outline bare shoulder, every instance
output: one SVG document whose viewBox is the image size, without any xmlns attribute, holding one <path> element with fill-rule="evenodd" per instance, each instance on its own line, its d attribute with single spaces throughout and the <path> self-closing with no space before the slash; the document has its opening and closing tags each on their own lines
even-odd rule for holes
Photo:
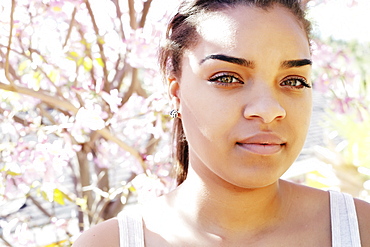
<svg viewBox="0 0 370 247">
<path fill-rule="evenodd" d="M 319 202 L 319 204 L 324 204 L 329 205 L 329 193 L 326 191 L 311 187 L 304 185 L 291 182 L 283 180 L 281 180 L 281 184 L 288 187 L 296 198 L 303 202 L 304 201 L 311 202 L 313 203 L 309 203 L 313 205 L 316 209 Z"/>
<path fill-rule="evenodd" d="M 355 199 L 356 212 L 357 212 L 358 219 L 362 246 L 370 246 L 370 204 L 364 201 L 357 199 Z"/>
<path fill-rule="evenodd" d="M 119 237 L 118 220 L 115 218 L 113 218 L 98 224 L 83 233 L 76 241 L 73 245 L 73 247 L 96 247 L 100 246 L 113 247 L 119 247 Z"/>
</svg>

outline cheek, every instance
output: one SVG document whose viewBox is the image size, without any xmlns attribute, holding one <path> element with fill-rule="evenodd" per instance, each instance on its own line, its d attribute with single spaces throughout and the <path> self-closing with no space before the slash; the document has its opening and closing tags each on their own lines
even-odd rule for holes
<svg viewBox="0 0 370 247">
<path fill-rule="evenodd" d="M 233 123 L 233 114 L 232 109 L 225 100 L 221 99 L 215 95 L 209 93 L 204 95 L 205 90 L 202 90 L 202 86 L 195 88 L 190 86 L 182 88 L 181 99 L 181 106 L 182 120 L 186 134 L 190 139 L 192 135 L 196 139 L 202 136 L 209 141 L 214 141 L 215 139 L 227 136 Z"/>
<path fill-rule="evenodd" d="M 292 131 L 292 134 L 299 139 L 303 139 L 302 142 L 304 142 L 309 128 L 310 124 L 312 109 L 312 101 L 310 97 L 308 97 L 304 100 L 301 100 L 293 104 L 288 102 L 286 109 L 287 109 L 287 120 Z"/>
</svg>

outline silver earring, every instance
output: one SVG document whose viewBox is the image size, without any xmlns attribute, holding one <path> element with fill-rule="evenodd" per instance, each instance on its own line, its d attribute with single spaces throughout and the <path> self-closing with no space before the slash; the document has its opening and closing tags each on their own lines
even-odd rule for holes
<svg viewBox="0 0 370 247">
<path fill-rule="evenodd" d="M 179 114 L 178 110 L 174 109 L 170 111 L 169 115 L 174 119 L 178 117 L 179 115 Z"/>
</svg>

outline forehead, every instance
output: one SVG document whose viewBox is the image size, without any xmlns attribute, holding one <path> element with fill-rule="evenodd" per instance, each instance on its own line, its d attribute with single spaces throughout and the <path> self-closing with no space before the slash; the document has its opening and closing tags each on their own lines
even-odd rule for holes
<svg viewBox="0 0 370 247">
<path fill-rule="evenodd" d="M 237 23 L 234 18 L 230 17 L 227 12 L 223 11 L 219 11 L 217 12 L 213 12 L 205 15 L 198 19 L 197 30 L 198 33 L 205 42 L 216 43 L 225 46 L 231 46 L 235 44 L 235 40 L 237 33 Z"/>
<path fill-rule="evenodd" d="M 286 53 L 292 53 L 291 56 L 309 56 L 309 44 L 307 35 L 301 24 L 293 14 L 287 9 L 283 7 L 277 6 L 272 7 L 266 10 L 260 8 L 245 6 L 241 5 L 233 8 L 227 8 L 220 11 L 209 13 L 202 16 L 198 19 L 197 31 L 201 38 L 197 46 L 205 52 L 225 52 L 230 53 L 237 52 L 239 53 L 246 52 L 248 57 L 253 56 L 253 51 L 257 53 L 257 49 L 270 50 L 275 53 L 277 49 Z"/>
</svg>

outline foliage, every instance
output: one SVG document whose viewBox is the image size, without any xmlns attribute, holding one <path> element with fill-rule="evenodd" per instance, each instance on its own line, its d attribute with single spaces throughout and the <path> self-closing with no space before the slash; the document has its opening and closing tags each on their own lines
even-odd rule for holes
<svg viewBox="0 0 370 247">
<path fill-rule="evenodd" d="M 370 148 L 370 103 L 370 58 L 364 55 L 370 52 L 370 43 L 360 43 L 356 41 L 342 41 L 330 39 L 323 41 L 317 41 L 314 45 L 314 57 L 317 62 L 315 70 L 315 89 L 320 91 L 327 96 L 327 107 L 326 105 L 327 116 L 326 127 L 329 131 L 327 143 L 327 147 L 330 151 L 334 152 L 340 161 L 331 161 L 344 166 L 355 166 L 359 172 L 357 175 L 358 180 L 363 181 L 365 189 L 370 189 L 366 180 L 370 178 L 370 156 L 368 151 Z"/>
</svg>

